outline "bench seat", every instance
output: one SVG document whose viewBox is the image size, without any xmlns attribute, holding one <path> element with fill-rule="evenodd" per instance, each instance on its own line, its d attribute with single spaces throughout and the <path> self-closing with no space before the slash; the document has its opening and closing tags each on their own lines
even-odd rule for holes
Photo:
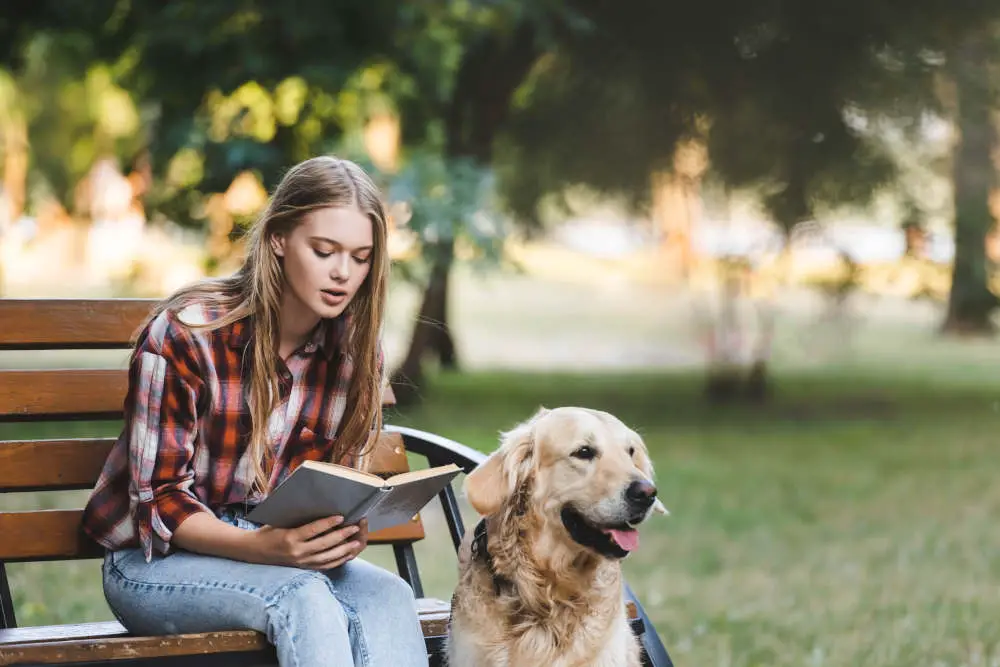
<svg viewBox="0 0 1000 667">
<path fill-rule="evenodd" d="M 77 664 L 95 661 L 113 661 L 202 655 L 224 653 L 255 653 L 263 663 L 275 663 L 274 651 L 263 634 L 248 630 L 146 637 L 133 636 L 117 621 L 47 626 L 22 627 L 0 630 L 0 666 Z M 449 613 L 449 602 L 431 598 L 420 598 L 418 602 L 421 622 L 429 653 L 437 652 L 447 633 Z M 642 622 L 633 603 L 627 603 L 627 615 L 637 633 L 642 631 Z"/>
</svg>

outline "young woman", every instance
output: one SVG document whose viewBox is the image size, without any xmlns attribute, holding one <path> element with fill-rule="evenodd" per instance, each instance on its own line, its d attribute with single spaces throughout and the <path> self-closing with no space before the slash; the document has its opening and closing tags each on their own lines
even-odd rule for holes
<svg viewBox="0 0 1000 667">
<path fill-rule="evenodd" d="M 254 525 L 244 518 L 248 511 L 304 460 L 330 460 L 359 467 L 381 428 L 381 396 L 384 368 L 380 339 L 388 268 L 385 213 L 376 187 L 358 165 L 322 156 L 297 165 L 286 174 L 249 236 L 246 261 L 232 277 L 202 281 L 181 290 L 164 301 L 141 329 L 132 353 L 123 432 L 111 453 L 84 514 L 84 529 L 108 550 L 102 573 L 108 605 L 126 628 L 139 634 L 169 634 L 245 628 L 263 631 L 274 645 L 282 667 L 338 665 L 397 667 L 428 664 L 411 588 L 398 576 L 356 558 L 367 545 L 366 525 L 343 526 L 340 517 L 325 518 L 293 530 Z"/>
</svg>

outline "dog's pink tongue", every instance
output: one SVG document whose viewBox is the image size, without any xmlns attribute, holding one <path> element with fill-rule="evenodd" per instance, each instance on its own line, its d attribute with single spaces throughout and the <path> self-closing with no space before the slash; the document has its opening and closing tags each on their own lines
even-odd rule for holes
<svg viewBox="0 0 1000 667">
<path fill-rule="evenodd" d="M 609 529 L 607 532 L 618 545 L 624 550 L 628 552 L 635 551 L 639 545 L 639 534 L 637 530 L 629 530 Z"/>
</svg>

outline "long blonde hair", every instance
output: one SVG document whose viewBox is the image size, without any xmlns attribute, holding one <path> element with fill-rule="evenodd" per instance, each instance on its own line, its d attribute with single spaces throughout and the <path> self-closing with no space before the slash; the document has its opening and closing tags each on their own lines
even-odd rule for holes
<svg viewBox="0 0 1000 667">
<path fill-rule="evenodd" d="M 149 319 L 166 310 L 177 312 L 194 302 L 217 307 L 226 314 L 206 324 L 187 326 L 208 330 L 221 328 L 248 316 L 253 317 L 252 367 L 249 402 L 252 427 L 248 452 L 253 464 L 255 486 L 263 492 L 267 490 L 272 456 L 267 440 L 267 422 L 280 396 L 277 367 L 280 305 L 284 282 L 281 264 L 269 240 L 274 233 L 290 233 L 310 211 L 330 207 L 355 206 L 371 220 L 373 235 L 370 272 L 345 312 L 353 324 L 345 337 L 354 366 L 348 392 L 345 420 L 339 427 L 332 459 L 337 462 L 350 453 L 360 454 L 372 445 L 382 427 L 382 374 L 379 364 L 379 338 L 384 316 L 384 302 L 389 270 L 386 213 L 376 185 L 359 166 L 348 160 L 323 155 L 297 164 L 284 175 L 263 212 L 248 232 L 245 261 L 231 277 L 203 279 L 182 288 L 158 304 Z"/>
</svg>

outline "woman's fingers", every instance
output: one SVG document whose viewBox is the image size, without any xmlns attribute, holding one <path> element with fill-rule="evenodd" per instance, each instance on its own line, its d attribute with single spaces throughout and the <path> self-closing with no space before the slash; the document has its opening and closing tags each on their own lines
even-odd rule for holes
<svg viewBox="0 0 1000 667">
<path fill-rule="evenodd" d="M 302 553 L 304 557 L 313 557 L 323 553 L 343 543 L 354 535 L 359 531 L 359 527 L 351 525 L 330 532 L 302 543 L 303 548 Z"/>
<path fill-rule="evenodd" d="M 333 515 L 333 516 L 322 518 L 291 530 L 291 532 L 296 540 L 305 541 L 310 540 L 329 531 L 342 523 L 344 518 L 340 515 Z"/>
<path fill-rule="evenodd" d="M 354 559 L 357 556 L 353 554 L 350 554 L 330 563 L 326 564 L 318 569 L 325 570 L 332 570 L 337 568 Z"/>
<path fill-rule="evenodd" d="M 302 562 L 302 566 L 314 569 L 321 570 L 332 569 L 356 556 L 360 546 L 358 542 L 351 541 L 340 544 L 323 552 L 314 555 L 306 559 Z"/>
</svg>

